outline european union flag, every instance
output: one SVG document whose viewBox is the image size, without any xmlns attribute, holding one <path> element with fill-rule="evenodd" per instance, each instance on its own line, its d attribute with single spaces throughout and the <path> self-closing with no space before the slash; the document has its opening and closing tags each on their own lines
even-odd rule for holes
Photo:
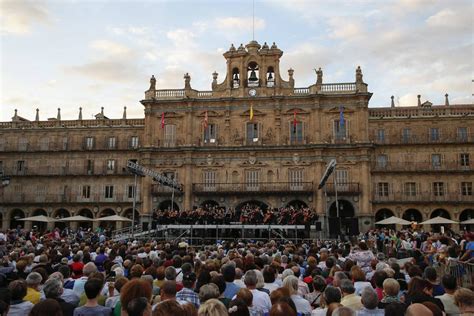
<svg viewBox="0 0 474 316">
<path fill-rule="evenodd" d="M 340 106 L 339 109 L 340 111 L 339 126 L 342 130 L 343 127 L 344 129 L 345 123 L 344 117 L 343 106 Z"/>
</svg>

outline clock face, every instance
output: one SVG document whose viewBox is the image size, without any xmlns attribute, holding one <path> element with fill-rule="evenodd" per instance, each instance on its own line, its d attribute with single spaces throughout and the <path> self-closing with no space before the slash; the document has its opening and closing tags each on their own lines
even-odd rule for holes
<svg viewBox="0 0 474 316">
<path fill-rule="evenodd" d="M 254 89 L 250 89 L 249 92 L 248 92 L 250 96 L 255 97 L 257 95 L 257 91 Z"/>
</svg>

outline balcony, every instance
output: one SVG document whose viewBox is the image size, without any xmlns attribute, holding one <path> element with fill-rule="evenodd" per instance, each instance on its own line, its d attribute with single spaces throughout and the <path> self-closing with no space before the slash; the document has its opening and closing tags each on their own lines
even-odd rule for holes
<svg viewBox="0 0 474 316">
<path fill-rule="evenodd" d="M 414 144 L 434 144 L 455 143 L 459 144 L 466 143 L 474 143 L 474 133 L 460 134 L 453 134 L 442 134 L 435 138 L 428 134 L 424 135 L 395 136 L 395 135 L 390 136 L 386 136 L 382 138 L 377 137 L 377 135 L 372 135 L 371 140 L 374 143 L 380 145 L 396 145 L 407 144 L 405 145 Z"/>
<path fill-rule="evenodd" d="M 431 192 L 418 192 L 414 195 L 410 195 L 406 193 L 402 192 L 398 192 L 390 193 L 386 195 L 382 196 L 374 192 L 372 199 L 372 202 L 377 203 L 419 203 L 421 204 L 442 202 L 455 203 L 470 203 L 474 202 L 474 195 L 464 195 L 458 192 L 446 192 L 442 195 L 436 195 Z"/>
<path fill-rule="evenodd" d="M 353 196 L 360 195 L 361 193 L 360 184 L 357 182 L 350 182 L 346 183 L 343 183 L 337 184 L 337 195 L 340 196 Z M 335 194 L 335 187 L 334 183 L 327 183 L 325 188 L 327 196 L 334 196 Z"/>
<path fill-rule="evenodd" d="M 258 195 L 267 194 L 290 193 L 313 193 L 313 182 L 300 182 L 296 183 L 284 182 L 260 182 L 258 183 L 212 183 L 214 184 L 206 183 L 193 183 L 193 193 L 200 195 L 214 195 L 218 194 L 223 195 Z"/>
<path fill-rule="evenodd" d="M 151 192 L 152 196 L 171 196 L 173 193 L 173 189 L 169 187 L 158 184 L 152 184 L 151 188 Z M 181 195 L 184 193 L 183 192 L 178 190 L 174 190 L 174 194 L 177 195 Z"/>
<path fill-rule="evenodd" d="M 76 194 L 73 193 L 69 194 L 56 194 L 16 193 L 11 192 L 7 193 L 4 193 L 3 198 L 5 204 L 34 204 L 43 203 L 47 204 L 64 203 L 108 203 L 129 202 L 133 201 L 125 195 L 120 193 L 114 194 L 112 198 L 107 198 L 103 195 L 95 194 L 91 194 L 89 198 L 84 197 L 78 193 Z"/>
<path fill-rule="evenodd" d="M 389 162 L 382 164 L 373 163 L 371 171 L 383 173 L 384 172 L 458 172 L 462 173 L 469 172 L 474 170 L 474 168 L 470 166 L 461 166 L 460 162 L 454 161 L 445 161 L 438 165 L 433 164 L 430 162 Z"/>
</svg>

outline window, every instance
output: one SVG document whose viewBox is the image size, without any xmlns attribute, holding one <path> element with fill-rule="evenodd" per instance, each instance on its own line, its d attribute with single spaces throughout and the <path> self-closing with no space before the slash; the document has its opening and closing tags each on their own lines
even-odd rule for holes
<svg viewBox="0 0 474 316">
<path fill-rule="evenodd" d="M 138 136 L 133 136 L 130 138 L 130 142 L 129 147 L 134 149 L 138 148 L 139 144 L 139 140 Z"/>
<path fill-rule="evenodd" d="M 44 185 L 38 185 L 36 188 L 36 196 L 37 200 L 43 200 L 45 196 L 46 188 Z"/>
<path fill-rule="evenodd" d="M 468 138 L 467 128 L 465 127 L 458 127 L 457 130 L 457 137 L 458 141 L 467 142 Z"/>
<path fill-rule="evenodd" d="M 68 137 L 64 137 L 62 140 L 62 150 L 67 150 L 68 148 Z"/>
<path fill-rule="evenodd" d="M 417 195 L 416 184 L 415 182 L 408 182 L 404 183 L 404 194 L 407 196 L 415 196 Z"/>
<path fill-rule="evenodd" d="M 105 187 L 105 198 L 108 198 L 109 199 L 113 198 L 114 190 L 114 186 L 112 185 L 108 185 L 106 186 Z"/>
<path fill-rule="evenodd" d="M 294 122 L 290 122 L 290 128 L 289 126 L 290 132 L 290 141 L 292 144 L 297 143 L 302 143 L 303 141 L 303 122 L 297 122 L 295 125 Z"/>
<path fill-rule="evenodd" d="M 17 161 L 17 174 L 24 174 L 25 172 L 25 161 L 19 160 L 21 161 Z"/>
<path fill-rule="evenodd" d="M 251 191 L 255 191 L 259 189 L 259 171 L 257 170 L 247 170 L 245 174 L 246 178 L 245 183 L 246 181 L 246 186 L 247 190 Z"/>
<path fill-rule="evenodd" d="M 214 124 L 208 124 L 208 127 L 204 129 L 204 142 L 207 143 L 215 143 L 216 141 L 216 125 Z"/>
<path fill-rule="evenodd" d="M 345 191 L 348 190 L 349 186 L 349 183 L 348 170 L 340 170 L 336 169 L 336 174 L 335 172 L 337 184 L 337 189 L 341 191 Z"/>
<path fill-rule="evenodd" d="M 93 149 L 94 147 L 94 137 L 86 137 L 86 149 Z"/>
<path fill-rule="evenodd" d="M 383 129 L 378 129 L 377 132 L 377 142 L 384 143 L 385 141 L 385 130 Z"/>
<path fill-rule="evenodd" d="M 440 140 L 440 135 L 439 128 L 430 128 L 430 135 L 429 135 L 431 143 L 432 142 L 436 142 Z"/>
<path fill-rule="evenodd" d="M 82 186 L 82 198 L 84 199 L 88 199 L 90 198 L 91 188 L 89 185 L 86 185 Z"/>
<path fill-rule="evenodd" d="M 92 175 L 94 172 L 94 161 L 92 160 L 87 160 L 86 163 L 86 171 L 88 175 Z"/>
<path fill-rule="evenodd" d="M 441 155 L 439 154 L 433 154 L 431 155 L 432 167 L 436 169 L 437 169 L 441 167 Z"/>
<path fill-rule="evenodd" d="M 289 170 L 289 174 L 290 190 L 299 190 L 303 189 L 303 171 L 302 169 L 299 169 L 295 170 Z"/>
<path fill-rule="evenodd" d="M 115 149 L 116 147 L 116 137 L 109 137 L 107 141 L 107 145 L 108 149 Z"/>
<path fill-rule="evenodd" d="M 128 185 L 127 188 L 127 195 L 128 199 L 133 199 L 134 197 L 134 193 L 135 189 L 134 185 Z"/>
<path fill-rule="evenodd" d="M 3 161 L 0 161 L 0 176 L 4 174 L 3 165 Z"/>
<path fill-rule="evenodd" d="M 460 165 L 463 167 L 469 167 L 470 164 L 469 155 L 468 153 L 461 153 L 460 156 Z"/>
<path fill-rule="evenodd" d="M 385 169 L 387 166 L 387 159 L 388 161 L 387 155 L 383 154 L 377 156 L 377 167 L 380 168 Z"/>
<path fill-rule="evenodd" d="M 176 125 L 167 124 L 166 126 L 165 124 L 164 134 L 165 132 L 165 141 L 164 145 L 167 147 L 171 147 L 175 146 L 176 132 Z"/>
<path fill-rule="evenodd" d="M 403 143 L 407 143 L 410 142 L 411 138 L 411 129 L 409 128 L 404 128 L 402 131 L 402 141 Z"/>
<path fill-rule="evenodd" d="M 379 182 L 377 186 L 377 190 L 378 196 L 385 197 L 387 197 L 389 194 L 389 183 L 385 182 Z"/>
<path fill-rule="evenodd" d="M 163 176 L 168 178 L 169 179 L 173 180 L 177 179 L 177 173 L 174 171 L 166 171 L 168 172 L 163 172 Z"/>
<path fill-rule="evenodd" d="M 259 124 L 257 123 L 247 123 L 247 143 L 254 143 L 259 141 Z"/>
<path fill-rule="evenodd" d="M 108 173 L 116 171 L 115 170 L 115 160 L 107 160 L 107 168 L 106 168 Z"/>
<path fill-rule="evenodd" d="M 334 120 L 334 136 L 336 140 L 345 140 L 347 136 L 347 126 L 348 122 L 345 118 L 343 124 L 339 123 L 342 122 L 338 119 L 339 120 Z"/>
<path fill-rule="evenodd" d="M 472 196 L 473 194 L 472 186 L 472 182 L 461 182 L 461 194 L 465 196 Z"/>
<path fill-rule="evenodd" d="M 444 183 L 442 182 L 433 182 L 433 192 L 434 196 L 444 196 Z"/>
<path fill-rule="evenodd" d="M 45 137 L 40 140 L 40 149 L 41 151 L 45 151 L 49 150 L 49 138 Z"/>
<path fill-rule="evenodd" d="M 21 151 L 26 151 L 28 147 L 28 140 L 25 138 L 20 138 L 18 144 L 18 150 Z"/>
<path fill-rule="evenodd" d="M 215 191 L 216 187 L 216 172 L 212 170 L 213 171 L 204 171 L 203 174 L 204 189 L 207 191 Z"/>
</svg>

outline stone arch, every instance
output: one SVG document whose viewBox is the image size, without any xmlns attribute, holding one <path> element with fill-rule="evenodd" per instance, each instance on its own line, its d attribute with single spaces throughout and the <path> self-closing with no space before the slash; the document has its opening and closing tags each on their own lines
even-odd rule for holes
<svg viewBox="0 0 474 316">
<path fill-rule="evenodd" d="M 53 212 L 53 213 L 52 217 L 56 219 L 60 219 L 64 218 L 69 217 L 71 216 L 69 211 L 67 209 L 61 208 Z M 57 227 L 61 229 L 61 230 L 65 228 L 66 226 L 66 222 L 65 222 L 57 221 L 59 222 L 55 222 L 55 227 Z"/>
<path fill-rule="evenodd" d="M 169 199 L 167 200 L 165 200 L 159 203 L 158 208 L 158 209 L 163 210 L 170 210 L 172 209 L 179 212 L 180 208 L 176 201 L 171 202 L 173 201 Z"/>
<path fill-rule="evenodd" d="M 83 208 L 77 212 L 77 216 L 78 215 L 90 218 L 94 218 L 94 214 L 93 213 L 90 209 L 86 208 Z M 92 221 L 90 222 L 80 222 L 79 221 L 78 226 L 83 228 L 84 229 L 92 228 Z"/>
<path fill-rule="evenodd" d="M 269 206 L 268 207 L 268 203 L 262 201 L 256 200 L 246 200 L 242 202 L 241 202 L 235 207 L 236 211 L 241 211 L 243 207 L 248 206 L 246 205 L 255 206 L 259 206 L 262 210 L 266 210 Z"/>
<path fill-rule="evenodd" d="M 41 222 L 32 222 L 32 228 L 37 230 L 41 232 L 45 231 L 47 228 L 47 223 Z M 39 209 L 35 209 L 32 213 L 31 216 L 39 216 L 41 215 L 49 217 L 47 211 L 41 208 L 37 208 Z"/>
<path fill-rule="evenodd" d="M 117 215 L 117 214 L 113 209 L 109 208 L 105 208 L 98 213 L 99 225 L 99 226 L 108 230 L 115 230 L 116 226 L 116 222 L 104 221 L 100 221 L 100 218 L 110 216 Z"/>
<path fill-rule="evenodd" d="M 297 209 L 303 208 L 307 208 L 308 206 L 306 202 L 297 199 L 293 199 L 295 200 L 292 200 L 286 204 L 286 207 L 293 207 Z"/>
<path fill-rule="evenodd" d="M 218 207 L 219 205 L 220 204 L 216 201 L 214 200 L 207 200 L 203 201 L 200 205 L 202 207 L 210 206 L 211 207 Z"/>
<path fill-rule="evenodd" d="M 109 208 L 106 208 L 102 210 L 98 213 L 98 218 L 110 216 L 117 215 L 117 214 L 113 209 Z"/>
<path fill-rule="evenodd" d="M 419 223 L 423 221 L 423 216 L 421 212 L 418 209 L 412 208 L 405 210 L 404 214 L 403 212 L 402 218 L 406 220 L 411 222 L 415 222 Z"/>
<path fill-rule="evenodd" d="M 258 87 L 260 84 L 260 68 L 258 64 L 255 60 L 249 60 L 247 63 L 246 76 L 247 86 L 250 87 Z M 252 78 L 257 79 L 253 81 L 252 82 Z"/>
<path fill-rule="evenodd" d="M 27 217 L 26 216 L 25 212 L 21 209 L 20 209 L 16 208 L 18 209 L 13 209 L 10 213 L 10 228 L 13 229 L 18 227 L 19 226 L 23 228 L 24 228 L 25 221 L 19 221 L 19 219 L 23 218 Z"/>
<path fill-rule="evenodd" d="M 430 219 L 439 216 L 444 218 L 451 219 L 451 216 L 447 210 L 442 208 L 437 208 L 439 209 L 435 209 L 430 215 Z M 440 225 L 442 224 L 438 224 L 434 225 L 431 225 L 431 230 L 435 232 L 440 232 L 441 230 L 441 226 L 447 227 L 450 228 L 451 226 L 450 224 L 446 224 Z"/>
<path fill-rule="evenodd" d="M 329 232 L 331 236 L 337 236 L 342 234 L 351 236 L 359 234 L 359 229 L 358 220 L 355 216 L 355 210 L 354 206 L 350 201 L 343 199 L 338 199 L 339 211 L 338 213 L 336 206 L 336 200 L 332 203 L 329 209 Z"/>
<path fill-rule="evenodd" d="M 459 220 L 461 222 L 469 220 L 474 219 L 474 209 L 465 209 L 460 213 Z M 474 229 L 474 224 L 460 224 L 462 229 L 468 231 L 473 231 Z"/>
<path fill-rule="evenodd" d="M 129 208 L 125 210 L 124 211 L 122 215 L 122 216 L 131 219 L 129 220 L 133 220 L 133 215 L 132 208 Z M 135 224 L 136 226 L 139 222 L 140 218 L 140 214 L 136 208 L 135 211 Z M 128 227 L 131 226 L 132 222 L 123 222 L 122 226 L 124 227 Z"/>
<path fill-rule="evenodd" d="M 393 211 L 387 208 L 382 208 L 377 211 L 375 215 L 375 222 L 377 222 L 390 217 L 395 216 Z"/>
<path fill-rule="evenodd" d="M 47 211 L 41 208 L 37 208 L 39 209 L 35 209 L 32 213 L 31 216 L 39 216 L 41 215 L 48 216 Z"/>
</svg>

